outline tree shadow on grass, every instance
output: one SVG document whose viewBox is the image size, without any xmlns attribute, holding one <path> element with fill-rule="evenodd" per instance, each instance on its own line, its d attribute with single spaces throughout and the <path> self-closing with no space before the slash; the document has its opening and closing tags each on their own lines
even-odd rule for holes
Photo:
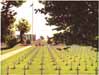
<svg viewBox="0 0 99 75">
<path fill-rule="evenodd" d="M 1 50 L 6 50 L 11 48 L 13 47 L 4 47 L 6 48 L 1 48 Z"/>
<path fill-rule="evenodd" d="M 0 50 L 5 50 L 10 49 L 14 47 L 18 44 L 20 43 L 18 41 L 17 43 L 11 46 L 7 47 L 0 48 L 2 49 Z"/>
</svg>

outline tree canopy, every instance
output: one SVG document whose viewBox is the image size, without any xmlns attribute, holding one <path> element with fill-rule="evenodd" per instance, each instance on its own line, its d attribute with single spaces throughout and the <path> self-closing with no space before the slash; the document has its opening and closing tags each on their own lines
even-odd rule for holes
<svg viewBox="0 0 99 75">
<path fill-rule="evenodd" d="M 42 3 L 46 6 L 40 10 L 40 9 L 38 10 L 42 13 L 51 15 L 49 16 L 51 17 L 46 17 L 47 25 L 53 26 L 51 25 L 54 25 L 58 27 L 53 30 L 55 30 L 59 31 L 64 30 L 64 32 L 62 33 L 64 37 L 61 37 L 61 39 L 64 38 L 66 40 L 68 40 L 67 37 L 70 37 L 69 40 L 72 40 L 72 43 L 76 43 L 79 42 L 88 44 L 89 42 L 92 43 L 93 43 L 93 42 L 96 36 L 97 38 L 98 34 L 98 1 L 44 1 L 42 2 L 41 0 L 41 4 Z"/>
<path fill-rule="evenodd" d="M 25 33 L 29 31 L 30 30 L 30 26 L 29 22 L 25 19 L 21 19 L 18 23 L 19 24 L 16 24 L 18 31 L 20 31 L 20 34 L 21 42 L 23 42 L 24 34 Z"/>
<path fill-rule="evenodd" d="M 25 19 L 21 19 L 18 23 L 17 25 L 16 25 L 18 30 L 23 32 L 24 33 L 29 31 L 30 30 L 30 26 L 29 22 Z"/>
<path fill-rule="evenodd" d="M 11 1 L 6 0 L 1 2 L 2 6 L 1 13 L 1 41 L 4 42 L 8 40 L 6 38 L 8 37 L 6 36 L 11 37 L 13 36 L 13 33 L 12 28 L 14 27 L 14 23 L 16 19 L 15 18 L 14 16 L 18 13 L 14 12 L 16 11 L 11 8 L 16 7 L 17 7 L 21 6 L 23 2 L 26 2 L 21 0 L 22 1 L 18 0 Z"/>
</svg>

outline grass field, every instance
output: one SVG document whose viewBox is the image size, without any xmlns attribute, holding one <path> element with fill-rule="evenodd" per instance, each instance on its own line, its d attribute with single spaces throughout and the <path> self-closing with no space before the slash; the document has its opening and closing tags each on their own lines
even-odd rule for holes
<svg viewBox="0 0 99 75">
<path fill-rule="evenodd" d="M 24 50 L 24 51 L 17 54 L 12 57 L 9 58 L 1 62 L 1 75 L 98 75 L 97 72 L 98 63 L 97 58 L 97 52 L 94 51 L 92 47 L 88 46 L 84 47 L 86 46 L 80 46 L 74 45 L 69 48 L 65 50 L 60 50 L 62 51 L 56 50 L 57 49 L 53 46 L 49 46 L 37 47 L 32 47 L 28 49 Z"/>
</svg>

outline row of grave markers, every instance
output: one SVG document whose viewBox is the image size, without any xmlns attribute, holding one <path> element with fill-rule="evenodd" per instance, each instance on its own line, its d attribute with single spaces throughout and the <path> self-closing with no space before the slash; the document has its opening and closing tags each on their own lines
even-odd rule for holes
<svg viewBox="0 0 99 75">
<path fill-rule="evenodd" d="M 63 63 L 64 61 L 64 60 L 62 56 L 59 56 L 57 50 L 53 50 L 55 51 L 56 54 L 57 52 L 57 56 L 62 60 Z M 85 61 L 85 71 L 88 71 L 87 62 L 85 59 L 84 63 Z M 81 58 L 79 58 L 79 61 L 77 66 L 78 66 L 82 65 L 80 63 Z M 72 61 L 71 63 L 70 67 L 71 66 L 70 70 L 72 70 Z M 95 66 L 94 65 L 92 60 L 91 66 Z M 98 60 L 97 58 L 95 62 L 98 64 Z M 68 65 L 66 62 L 66 67 Z"/>
<path fill-rule="evenodd" d="M 54 65 L 57 67 L 54 69 L 58 71 L 58 75 L 62 75 L 61 72 L 61 67 L 59 67 L 54 56 L 53 57 L 53 53 L 52 53 L 50 48 L 48 46 L 48 50 L 52 59 L 52 62 L 54 62 L 53 66 Z M 30 59 L 28 63 L 27 62 L 27 66 L 26 64 L 23 69 L 24 73 L 24 75 L 28 75 L 26 73 L 26 69 L 27 71 L 29 69 L 29 65 L 31 65 L 33 61 L 33 57 L 34 59 L 37 54 L 39 50 L 38 49 Z M 41 69 L 40 67 L 41 73 L 41 75 L 44 75 L 44 71 L 43 73 L 44 69 L 44 51 L 42 51 L 41 64 Z M 29 52 L 24 56 L 22 57 L 23 59 L 21 60 L 23 60 L 29 55 L 31 54 L 29 53 L 33 53 L 31 51 Z M 9 65 L 7 68 L 7 74 L 5 75 L 10 75 L 10 69 L 11 69 Z M 80 75 L 80 70 L 78 66 L 77 67 L 77 75 Z M 98 68 L 97 66 L 95 70 L 96 74 L 97 75 L 98 75 Z M 16 69 L 16 64 L 14 63 L 13 69 Z M 86 65 L 88 64 L 85 64 L 86 68 L 85 66 L 85 71 L 87 71 L 87 66 Z M 19 57 L 18 63 L 19 65 L 21 61 Z M 71 66 L 70 70 L 72 70 L 72 64 L 71 62 Z M 34 53 L 34 50 L 33 51 Z"/>
<path fill-rule="evenodd" d="M 28 69 L 25 65 L 23 69 L 24 73 L 23 75 L 27 75 L 29 74 L 26 74 L 26 70 L 29 69 L 29 67 Z M 61 72 L 61 68 L 59 67 L 60 68 L 56 67 L 57 72 L 58 70 L 58 75 L 62 75 Z M 10 75 L 10 67 L 8 65 L 7 70 L 7 71 L 6 75 Z M 39 70 L 41 70 L 41 74 L 39 75 L 44 75 L 43 71 L 44 71 L 43 65 L 41 65 L 41 69 Z M 98 75 L 99 73 L 98 66 L 95 70 L 95 75 Z M 77 75 L 80 75 L 79 71 L 81 70 L 77 67 Z"/>
</svg>

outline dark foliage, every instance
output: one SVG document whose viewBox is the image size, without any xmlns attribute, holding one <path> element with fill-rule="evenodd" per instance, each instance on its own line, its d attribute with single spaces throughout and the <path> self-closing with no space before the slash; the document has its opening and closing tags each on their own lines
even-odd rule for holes
<svg viewBox="0 0 99 75">
<path fill-rule="evenodd" d="M 54 38 L 56 41 L 60 41 L 63 42 L 63 40 L 64 40 L 66 44 L 72 44 L 74 43 L 79 44 L 90 45 L 98 47 L 97 46 L 97 40 L 99 39 L 95 40 L 95 39 L 98 35 L 98 1 L 43 1 L 39 1 L 45 5 L 45 7 L 40 10 L 40 9 L 36 11 L 40 11 L 42 13 L 51 15 L 49 16 L 51 17 L 46 17 L 47 25 L 53 26 L 51 25 L 54 25 L 58 27 L 53 30 L 55 30 L 59 31 L 64 30 L 64 32 L 62 33 L 55 34 Z"/>
<path fill-rule="evenodd" d="M 26 44 L 31 44 L 31 40 L 27 39 L 29 40 L 26 40 Z"/>
<path fill-rule="evenodd" d="M 8 48 L 10 48 L 16 45 L 17 43 L 18 45 L 18 42 L 16 38 L 13 38 L 11 39 L 7 42 L 8 46 Z"/>
<path fill-rule="evenodd" d="M 13 7 L 19 7 L 21 5 L 23 5 L 21 4 L 25 1 L 10 1 L 4 0 L 6 1 L 1 2 L 2 6 L 1 13 L 1 42 L 6 42 L 7 38 L 6 40 L 6 36 L 12 36 L 14 31 L 12 29 L 14 26 L 14 24 L 13 24 L 15 21 L 16 20 L 14 16 L 17 14 L 14 9 L 13 11 L 12 8 Z"/>
</svg>

